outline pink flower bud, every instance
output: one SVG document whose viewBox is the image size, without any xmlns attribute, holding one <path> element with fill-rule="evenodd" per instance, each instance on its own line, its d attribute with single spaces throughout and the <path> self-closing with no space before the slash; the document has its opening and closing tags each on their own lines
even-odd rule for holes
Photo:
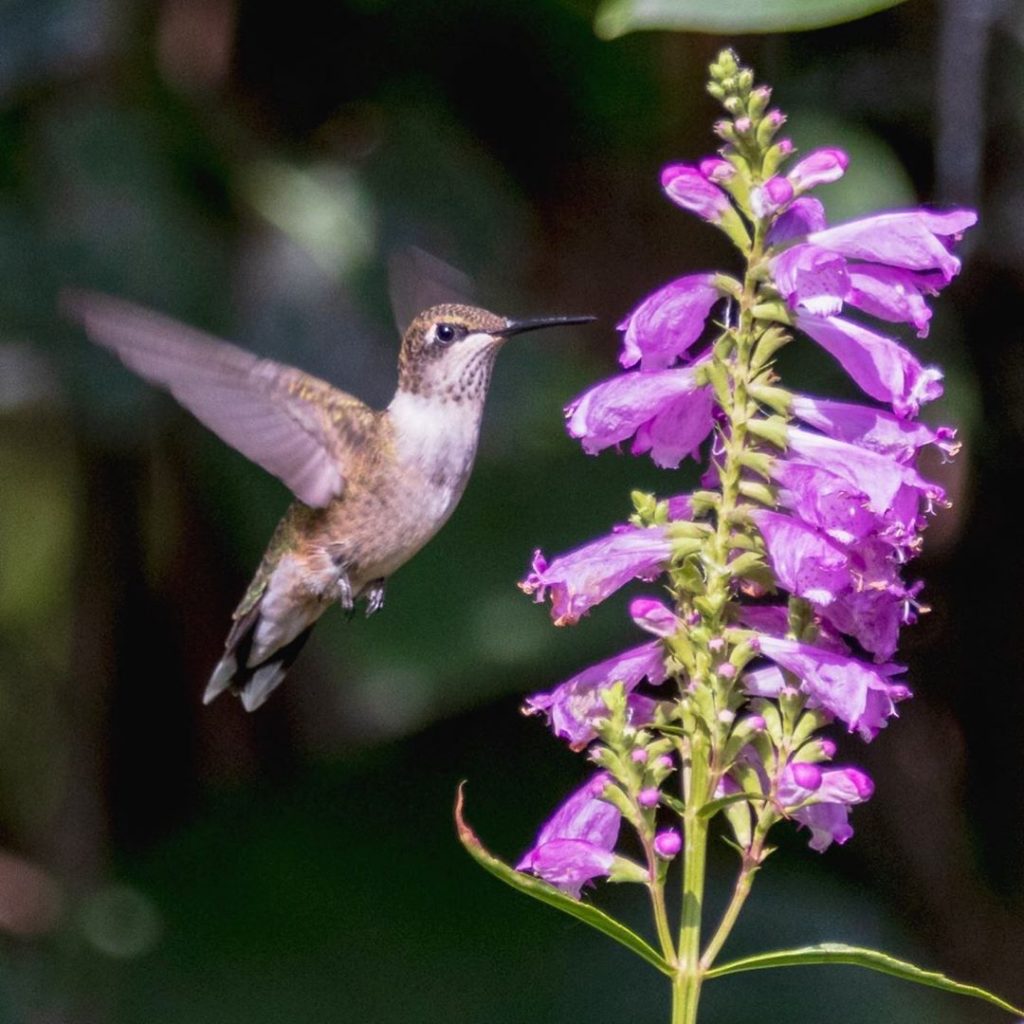
<svg viewBox="0 0 1024 1024">
<path fill-rule="evenodd" d="M 718 223 L 730 208 L 729 200 L 725 193 L 705 177 L 698 168 L 691 165 L 679 164 L 669 166 L 664 169 L 661 176 L 662 187 L 673 202 L 712 223 Z"/>
<path fill-rule="evenodd" d="M 670 859 L 677 855 L 682 847 L 682 840 L 679 832 L 673 829 L 667 829 L 657 834 L 654 841 L 654 849 L 658 856 L 664 859 Z"/>
<path fill-rule="evenodd" d="M 652 808 L 657 806 L 660 800 L 660 791 L 655 787 L 651 787 L 640 791 L 638 795 L 637 800 L 641 807 L 648 808 Z"/>
<path fill-rule="evenodd" d="M 794 189 L 792 185 L 786 178 L 777 176 L 765 182 L 760 186 L 753 189 L 751 193 L 751 205 L 754 213 L 758 218 L 770 217 L 785 207 L 794 198 Z"/>
<path fill-rule="evenodd" d="M 788 174 L 788 178 L 795 190 L 801 193 L 820 184 L 835 181 L 843 175 L 848 164 L 848 156 L 841 150 L 833 148 L 826 148 L 814 151 L 797 163 Z"/>
<path fill-rule="evenodd" d="M 702 160 L 699 165 L 700 172 L 709 180 L 717 184 L 722 184 L 731 180 L 736 175 L 736 167 L 728 161 L 719 157 L 710 157 Z"/>
<path fill-rule="evenodd" d="M 633 762 L 639 764 L 647 763 L 648 757 L 648 751 L 644 748 L 638 748 L 631 751 L 630 757 Z"/>
<path fill-rule="evenodd" d="M 657 763 L 662 769 L 673 770 L 675 766 L 671 756 L 667 754 L 662 754 L 657 758 Z"/>
<path fill-rule="evenodd" d="M 640 597 L 633 600 L 630 605 L 629 612 L 635 623 L 643 629 L 656 636 L 663 637 L 671 636 L 678 628 L 680 623 L 674 613 L 662 602 L 653 598 Z"/>
<path fill-rule="evenodd" d="M 717 672 L 720 678 L 728 680 L 735 678 L 737 671 L 736 666 L 727 662 L 718 667 Z"/>
<path fill-rule="evenodd" d="M 821 769 L 817 765 L 803 762 L 797 762 L 792 765 L 791 770 L 792 778 L 797 785 L 806 789 L 815 790 L 821 785 L 822 775 Z"/>
</svg>

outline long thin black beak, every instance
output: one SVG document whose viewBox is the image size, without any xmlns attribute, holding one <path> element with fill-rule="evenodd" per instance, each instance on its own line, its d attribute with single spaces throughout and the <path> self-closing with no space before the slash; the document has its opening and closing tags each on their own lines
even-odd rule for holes
<svg viewBox="0 0 1024 1024">
<path fill-rule="evenodd" d="M 562 316 L 558 317 L 548 317 L 508 320 L 506 327 L 493 333 L 499 336 L 506 337 L 538 329 L 587 323 L 594 321 L 597 317 L 591 316 Z"/>
</svg>

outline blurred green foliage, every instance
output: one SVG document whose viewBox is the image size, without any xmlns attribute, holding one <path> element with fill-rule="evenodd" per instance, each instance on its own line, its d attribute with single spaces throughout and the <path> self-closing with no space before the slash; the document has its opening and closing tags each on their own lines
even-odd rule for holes
<svg viewBox="0 0 1024 1024">
<path fill-rule="evenodd" d="M 724 4 L 715 0 L 606 0 L 596 12 L 595 27 L 600 36 L 611 39 L 636 30 L 666 30 L 741 34 L 755 32 L 779 33 L 821 28 L 871 15 L 899 3 L 904 0 L 735 0 Z"/>
</svg>

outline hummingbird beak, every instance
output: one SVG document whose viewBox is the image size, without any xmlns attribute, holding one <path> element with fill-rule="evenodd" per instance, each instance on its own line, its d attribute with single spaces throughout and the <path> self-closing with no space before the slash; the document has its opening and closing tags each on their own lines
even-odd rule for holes
<svg viewBox="0 0 1024 1024">
<path fill-rule="evenodd" d="M 545 317 L 522 319 L 509 319 L 505 328 L 493 332 L 495 336 L 507 338 L 513 335 L 539 329 L 588 323 L 598 319 L 593 316 L 561 316 L 559 317 Z"/>
</svg>

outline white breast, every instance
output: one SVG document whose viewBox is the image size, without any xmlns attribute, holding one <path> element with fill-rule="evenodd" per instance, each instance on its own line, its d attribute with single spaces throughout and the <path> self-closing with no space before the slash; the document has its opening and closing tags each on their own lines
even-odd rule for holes
<svg viewBox="0 0 1024 1024">
<path fill-rule="evenodd" d="M 396 457 L 403 474 L 403 482 L 413 492 L 410 496 L 422 510 L 422 519 L 434 532 L 447 520 L 462 494 L 475 458 L 483 403 L 468 401 L 459 402 L 398 391 L 388 410 L 395 432 Z"/>
</svg>

